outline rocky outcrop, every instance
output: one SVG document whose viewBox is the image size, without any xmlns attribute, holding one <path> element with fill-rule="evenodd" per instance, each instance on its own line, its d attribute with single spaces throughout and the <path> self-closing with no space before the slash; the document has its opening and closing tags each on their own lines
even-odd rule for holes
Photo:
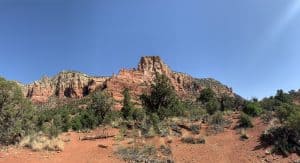
<svg viewBox="0 0 300 163">
<path fill-rule="evenodd" d="M 63 71 L 56 76 L 52 78 L 44 77 L 40 80 L 28 85 L 24 86 L 23 90 L 26 97 L 30 98 L 34 102 L 38 103 L 42 103 L 46 102 L 52 96 L 56 96 L 59 98 L 80 98 L 101 87 L 108 77 L 91 77 L 83 73 L 67 71 Z"/>
<path fill-rule="evenodd" d="M 170 80 L 178 95 L 183 98 L 190 98 L 195 99 L 195 98 L 203 88 L 210 87 L 218 94 L 226 94 L 234 97 L 234 95 L 231 89 L 217 81 L 212 79 L 196 79 L 189 75 L 172 71 L 158 56 L 145 56 L 140 59 L 137 69 L 123 69 L 116 75 L 109 77 L 92 77 L 79 72 L 62 72 L 52 78 L 45 77 L 38 81 L 23 87 L 24 94 L 34 102 L 47 102 L 50 96 L 55 96 L 61 99 L 64 98 L 80 98 L 85 96 L 98 89 L 107 91 L 117 102 L 116 108 L 121 108 L 120 101 L 123 99 L 122 92 L 125 88 L 130 88 L 133 99 L 136 103 L 140 103 L 138 97 L 143 93 L 149 92 L 151 83 L 152 84 L 157 73 L 166 75 Z"/>
</svg>

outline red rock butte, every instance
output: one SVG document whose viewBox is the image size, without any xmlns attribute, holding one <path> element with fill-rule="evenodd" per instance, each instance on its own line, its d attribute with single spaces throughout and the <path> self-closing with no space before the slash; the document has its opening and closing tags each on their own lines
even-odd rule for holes
<svg viewBox="0 0 300 163">
<path fill-rule="evenodd" d="M 184 73 L 174 72 L 163 62 L 159 56 L 145 56 L 141 58 L 137 68 L 131 69 L 121 69 L 118 74 L 108 77 L 100 77 L 90 76 L 83 73 L 72 71 L 63 71 L 53 77 L 44 77 L 40 80 L 27 85 L 21 85 L 25 96 L 30 99 L 35 103 L 44 103 L 48 101 L 50 97 L 56 97 L 60 99 L 73 98 L 81 98 L 97 90 L 107 91 L 116 101 L 116 108 L 120 108 L 121 104 L 120 103 L 123 98 L 122 92 L 125 88 L 129 88 L 131 92 L 134 101 L 139 102 L 139 95 L 149 92 L 151 83 L 153 83 L 156 73 L 163 74 L 169 78 L 177 93 L 181 98 L 190 99 L 195 99 L 203 88 L 209 87 L 213 89 L 218 95 L 222 94 L 226 94 L 230 96 L 234 96 L 232 89 L 213 79 L 208 78 L 202 79 L 198 79 Z"/>
</svg>

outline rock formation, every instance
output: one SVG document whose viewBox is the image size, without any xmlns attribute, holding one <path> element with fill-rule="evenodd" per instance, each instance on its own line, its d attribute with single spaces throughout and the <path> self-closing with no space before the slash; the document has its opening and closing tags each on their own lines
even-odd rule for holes
<svg viewBox="0 0 300 163">
<path fill-rule="evenodd" d="M 234 97 L 234 95 L 231 89 L 217 81 L 213 79 L 198 79 L 194 78 L 189 75 L 172 71 L 158 56 L 146 56 L 141 58 L 137 69 L 123 69 L 116 75 L 109 77 L 94 77 L 78 72 L 62 72 L 52 78 L 45 77 L 40 80 L 28 85 L 23 86 L 24 94 L 34 102 L 37 103 L 46 103 L 50 96 L 55 96 L 61 99 L 66 98 L 81 98 L 98 89 L 107 91 L 117 102 L 117 108 L 121 107 L 119 101 L 123 100 L 122 92 L 125 88 L 129 88 L 133 97 L 133 100 L 138 103 L 138 96 L 143 93 L 148 92 L 151 84 L 154 80 L 156 73 L 165 74 L 170 80 L 178 95 L 183 98 L 190 98 L 195 99 L 195 98 L 203 88 L 210 87 L 218 94 L 226 94 Z"/>
<path fill-rule="evenodd" d="M 94 91 L 104 85 L 102 84 L 110 77 L 91 77 L 83 73 L 67 71 L 63 71 L 56 76 L 52 78 L 44 77 L 40 80 L 28 85 L 24 86 L 23 91 L 24 89 L 24 94 L 34 102 L 37 103 L 43 103 L 48 101 L 49 97 L 53 96 L 57 96 L 59 98 L 79 98 L 83 97 L 93 91 Z"/>
</svg>

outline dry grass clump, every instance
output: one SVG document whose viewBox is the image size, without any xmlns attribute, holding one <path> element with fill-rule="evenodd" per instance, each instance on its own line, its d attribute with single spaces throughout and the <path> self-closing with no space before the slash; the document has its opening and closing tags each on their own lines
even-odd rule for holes
<svg viewBox="0 0 300 163">
<path fill-rule="evenodd" d="M 22 147 L 27 147 L 33 150 L 34 151 L 40 151 L 44 150 L 53 151 L 62 151 L 64 148 L 64 144 L 63 140 L 58 137 L 54 138 L 49 138 L 51 137 L 41 134 L 34 134 L 36 135 L 27 136 L 23 138 L 19 144 Z"/>
<path fill-rule="evenodd" d="M 249 139 L 249 135 L 247 134 L 246 129 L 242 128 L 240 132 L 241 135 L 240 136 L 241 140 L 245 140 Z"/>
<path fill-rule="evenodd" d="M 167 146 L 161 145 L 159 149 L 158 149 L 153 145 L 144 145 L 142 146 L 135 146 L 121 147 L 114 153 L 116 154 L 122 159 L 127 162 L 145 162 L 162 163 L 166 163 L 170 162 L 170 163 L 174 162 L 171 157 L 172 153 L 171 149 Z"/>
<path fill-rule="evenodd" d="M 191 144 L 205 144 L 205 139 L 202 137 L 198 137 L 186 136 L 188 137 L 184 137 L 180 140 L 184 143 Z"/>
</svg>

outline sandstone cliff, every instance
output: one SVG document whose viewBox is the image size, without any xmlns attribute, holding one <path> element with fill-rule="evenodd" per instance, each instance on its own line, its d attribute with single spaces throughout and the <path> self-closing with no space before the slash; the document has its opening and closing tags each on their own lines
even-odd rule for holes
<svg viewBox="0 0 300 163">
<path fill-rule="evenodd" d="M 94 77 L 78 72 L 62 72 L 53 78 L 45 77 L 40 80 L 28 85 L 23 86 L 24 94 L 34 102 L 39 103 L 47 102 L 50 96 L 55 96 L 61 99 L 66 98 L 81 98 L 98 89 L 107 91 L 117 102 L 116 108 L 121 107 L 119 103 L 123 98 L 122 94 L 123 88 L 129 88 L 133 97 L 133 100 L 138 103 L 138 96 L 145 92 L 148 92 L 151 84 L 152 83 L 156 73 L 164 74 L 169 78 L 177 93 L 181 97 L 194 99 L 203 88 L 210 87 L 218 94 L 226 94 L 234 97 L 234 95 L 231 89 L 217 81 L 213 79 L 198 79 L 194 78 L 189 75 L 172 71 L 158 56 L 146 56 L 141 58 L 139 63 L 137 69 L 123 69 L 116 75 L 109 77 Z"/>
<path fill-rule="evenodd" d="M 43 103 L 48 101 L 49 97 L 53 96 L 57 96 L 59 98 L 80 98 L 101 87 L 103 84 L 109 77 L 91 77 L 83 73 L 67 71 L 63 71 L 56 76 L 52 78 L 44 77 L 40 80 L 28 85 L 23 86 L 23 90 L 26 97 L 30 98 L 33 102 L 38 103 Z"/>
</svg>

